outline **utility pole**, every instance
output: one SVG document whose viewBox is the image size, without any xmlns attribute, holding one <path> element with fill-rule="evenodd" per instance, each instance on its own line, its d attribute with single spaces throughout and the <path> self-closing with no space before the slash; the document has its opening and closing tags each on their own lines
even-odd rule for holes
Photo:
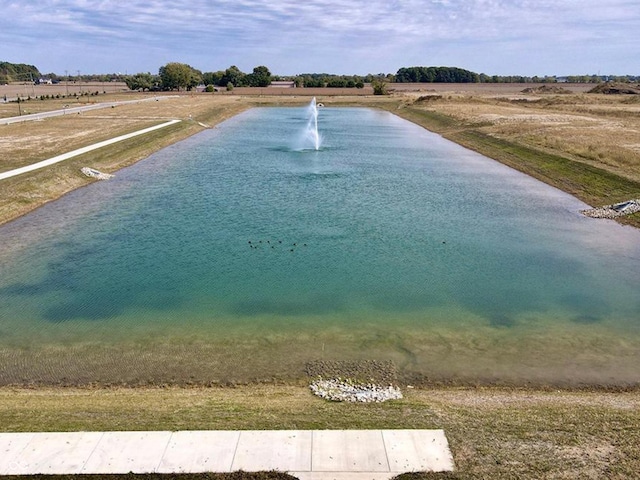
<svg viewBox="0 0 640 480">
<path fill-rule="evenodd" d="M 69 95 L 68 84 L 69 81 L 68 70 L 65 70 L 66 84 L 66 97 L 70 96 Z"/>
</svg>

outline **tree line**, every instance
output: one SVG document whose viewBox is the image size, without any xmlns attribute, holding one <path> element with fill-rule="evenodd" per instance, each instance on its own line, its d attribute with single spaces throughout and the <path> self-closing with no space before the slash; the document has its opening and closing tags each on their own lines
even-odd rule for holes
<svg viewBox="0 0 640 480">
<path fill-rule="evenodd" d="M 305 73 L 293 76 L 283 76 L 273 75 L 265 65 L 255 67 L 251 73 L 242 72 L 237 66 L 233 65 L 224 70 L 203 72 L 187 64 L 176 62 L 172 62 L 160 67 L 157 74 L 147 73 L 138 73 L 131 75 L 112 74 L 70 75 L 60 76 L 54 73 L 43 74 L 33 65 L 0 62 L 0 84 L 12 82 L 37 82 L 42 78 L 49 79 L 56 83 L 62 81 L 88 81 L 99 82 L 124 81 L 131 90 L 154 91 L 190 90 L 202 84 L 210 91 L 220 88 L 232 89 L 236 87 L 268 87 L 272 81 L 286 80 L 294 83 L 296 87 L 329 88 L 363 88 L 366 83 L 381 88 L 383 83 L 553 83 L 558 82 L 581 83 L 599 83 L 604 81 L 627 82 L 640 82 L 640 76 L 629 75 L 617 76 L 586 75 L 561 77 L 553 76 L 502 76 L 479 73 L 456 67 L 417 66 L 400 68 L 395 74 L 339 75 L 324 73 Z"/>
<path fill-rule="evenodd" d="M 251 73 L 244 73 L 236 66 L 232 66 L 223 71 L 209 72 L 203 72 L 187 64 L 175 62 L 171 62 L 159 68 L 157 76 L 150 73 L 139 73 L 125 77 L 124 79 L 130 89 L 148 91 L 191 90 L 199 85 L 223 87 L 230 89 L 241 86 L 258 87 L 264 87 L 269 86 L 272 80 L 272 74 L 266 66 L 256 66 Z"/>
<path fill-rule="evenodd" d="M 190 90 L 199 85 L 210 87 L 220 87 L 230 90 L 236 87 L 268 87 L 272 81 L 292 81 L 296 87 L 353 88 L 363 88 L 365 84 L 381 78 L 392 82 L 393 76 L 384 74 L 360 76 L 337 75 L 322 73 L 307 73 L 294 76 L 284 76 L 272 75 L 267 66 L 256 66 L 251 73 L 242 72 L 237 66 L 233 65 L 226 69 L 213 72 L 204 72 L 182 63 L 172 62 L 160 67 L 157 76 L 150 73 L 139 73 L 124 77 L 129 89 L 146 91 L 163 90 Z"/>
<path fill-rule="evenodd" d="M 395 83 L 479 83 L 479 74 L 463 69 L 455 67 L 426 67 L 416 66 L 414 67 L 404 67 L 399 69 L 395 76 Z"/>
<path fill-rule="evenodd" d="M 638 76 L 599 76 L 593 75 L 560 77 L 552 76 L 491 76 L 456 67 L 428 67 L 420 66 L 400 68 L 396 74 L 340 75 L 324 73 L 308 73 L 287 77 L 272 75 L 266 66 L 255 67 L 252 73 L 243 73 L 235 64 L 224 70 L 212 72 L 202 72 L 186 64 L 172 62 L 160 68 L 158 75 L 139 73 L 125 78 L 128 86 L 134 90 L 190 90 L 198 85 L 208 86 L 210 91 L 220 87 L 230 90 L 236 87 L 265 87 L 270 85 L 272 81 L 285 80 L 293 82 L 296 87 L 327 88 L 362 88 L 367 84 L 379 86 L 383 83 L 552 83 L 561 82 L 584 83 L 598 83 L 604 81 L 616 81 L 627 82 L 640 80 Z"/>
<path fill-rule="evenodd" d="M 554 76 L 523 76 L 517 75 L 503 76 L 478 73 L 455 67 L 433 67 L 416 66 L 399 68 L 393 81 L 397 83 L 554 83 L 558 82 L 579 83 L 597 83 L 609 81 L 616 82 L 629 82 L 640 81 L 640 76 L 628 75 L 617 76 L 605 75 Z"/>
</svg>

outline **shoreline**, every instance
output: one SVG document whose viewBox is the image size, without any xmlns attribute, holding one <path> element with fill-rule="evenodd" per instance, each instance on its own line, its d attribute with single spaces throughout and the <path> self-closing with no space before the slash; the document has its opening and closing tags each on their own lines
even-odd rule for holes
<svg viewBox="0 0 640 480">
<path fill-rule="evenodd" d="M 273 378 L 255 382 L 199 385 L 188 380 L 174 385 L 150 380 L 146 384 L 126 385 L 92 382 L 81 386 L 65 385 L 17 384 L 0 386 L 0 423 L 2 431 L 49 431 L 255 429 L 314 429 L 443 428 L 450 444 L 457 471 L 445 478 L 537 479 L 542 476 L 552 478 L 634 478 L 640 470 L 640 458 L 637 452 L 640 428 L 640 385 L 534 385 L 529 382 L 507 385 L 468 383 L 462 386 L 453 378 L 413 387 L 401 386 L 405 398 L 380 404 L 356 404 L 329 402 L 312 395 L 303 374 L 291 382 Z M 112 156 L 101 157 L 101 163 L 91 164 L 102 171 L 113 172 L 130 165 L 157 151 L 203 130 L 197 120 L 212 126 L 252 106 L 277 103 L 281 100 L 250 98 L 232 104 L 217 122 L 197 116 L 182 128 L 171 127 L 168 138 L 156 136 L 143 142 L 126 144 L 126 148 L 110 150 Z M 55 170 L 52 175 L 68 190 L 36 201 L 42 205 L 94 181 L 83 177 L 76 165 Z M 387 105 L 392 112 L 405 100 L 370 98 L 365 106 Z M 406 478 L 427 479 L 442 475 L 412 473 Z M 364 99 L 342 99 L 343 104 L 357 104 Z M 0 224 L 5 223 L 3 210 L 0 205 Z M 306 98 L 287 102 L 307 102 Z M 26 186 L 35 189 L 38 183 Z"/>
<path fill-rule="evenodd" d="M 308 386 L 252 385 L 229 388 L 156 387 L 137 389 L 109 388 L 77 389 L 18 389 L 0 388 L 0 429 L 5 432 L 154 430 L 159 431 L 195 430 L 432 429 L 444 429 L 457 470 L 446 478 L 466 479 L 479 478 L 532 480 L 542 478 L 635 478 L 640 468 L 640 459 L 637 450 L 640 427 L 640 392 L 596 392 L 534 391 L 527 389 L 483 388 L 454 388 L 404 389 L 404 398 L 382 403 L 329 402 L 313 395 Z M 421 479 L 440 478 L 443 474 L 411 473 L 409 478 Z"/>
<path fill-rule="evenodd" d="M 453 103 L 470 97 L 470 102 L 477 101 L 466 85 L 435 85 L 425 90 L 423 85 L 410 89 L 403 85 L 391 96 L 346 96 L 339 92 L 316 92 L 324 103 L 337 106 L 359 106 L 387 111 L 422 127 L 466 148 L 473 150 L 563 191 L 596 208 L 636 198 L 640 189 L 640 183 L 574 159 L 569 155 L 560 155 L 518 143 L 513 143 L 482 131 L 482 127 L 459 120 L 431 105 L 425 106 L 421 97 L 415 97 L 420 92 L 428 92 L 427 97 L 443 98 L 446 93 Z M 156 135 L 138 140 L 137 145 L 128 144 L 119 149 L 106 149 L 97 160 L 88 160 L 84 155 L 76 162 L 62 166 L 49 177 L 41 175 L 14 190 L 22 197 L 17 201 L 0 197 L 0 226 L 18 218 L 78 188 L 93 182 L 80 174 L 80 159 L 86 163 L 81 164 L 111 174 L 146 158 L 152 154 L 208 128 L 214 128 L 220 123 L 250 108 L 265 106 L 297 106 L 307 104 L 310 93 L 304 95 L 278 92 L 277 95 L 219 94 L 207 97 L 184 94 L 175 96 L 178 101 L 188 100 L 194 113 L 187 116 L 167 115 L 155 117 L 157 121 L 181 118 L 181 125 L 166 136 Z M 614 219 L 620 223 L 640 228 L 640 213 Z M 485 86 L 480 98 L 495 100 L 497 92 Z M 549 171 L 539 165 L 546 163 L 557 163 L 559 167 Z M 510 85 L 504 94 L 515 95 L 516 87 Z M 575 86 L 576 95 L 582 95 L 585 86 Z M 45 185 L 45 193 L 37 192 L 41 185 Z M 510 102 L 522 100 L 509 97 Z M 140 103 L 138 98 L 130 103 Z M 9 183 L 3 179 L 3 187 Z M 499 102 L 506 100 L 497 96 Z"/>
<path fill-rule="evenodd" d="M 222 98 L 208 97 L 210 103 L 194 117 L 189 118 L 180 125 L 169 128 L 170 134 L 166 136 L 158 134 L 141 140 L 143 148 L 138 150 L 136 145 L 125 144 L 122 150 L 114 150 L 110 147 L 106 149 L 104 163 L 108 168 L 100 168 L 101 163 L 92 163 L 91 165 L 110 173 L 131 165 L 157 151 L 216 125 L 245 110 L 256 106 L 305 105 L 309 97 L 301 98 L 242 97 L 227 95 Z M 450 131 L 444 128 L 430 128 L 439 121 L 441 127 L 444 123 L 441 117 L 426 115 L 423 122 L 416 121 L 415 115 L 424 113 L 409 108 L 414 104 L 407 105 L 406 97 L 376 97 L 364 98 L 342 97 L 320 97 L 323 102 L 332 105 L 357 105 L 389 111 L 443 136 L 448 139 Z M 640 386 L 640 382 L 621 383 L 607 383 L 597 382 L 581 385 L 577 382 L 573 385 L 562 382 L 551 382 L 547 385 L 539 380 L 533 384 L 524 379 L 517 381 L 502 381 L 489 378 L 463 379 L 443 376 L 421 384 L 428 386 L 448 385 L 465 386 L 481 385 L 498 387 L 508 385 L 510 389 L 529 384 L 534 389 L 546 388 L 579 389 L 602 389 L 606 391 L 619 388 L 635 390 Z M 33 202 L 31 211 L 72 191 L 95 181 L 85 177 L 79 171 L 75 173 L 76 163 L 59 173 L 63 174 L 73 172 L 74 177 L 80 177 L 79 184 L 75 184 L 55 197 L 41 202 Z M 200 97 L 186 96 L 179 97 L 177 101 L 194 100 L 200 101 Z M 227 110 L 210 112 L 219 103 L 226 106 Z M 113 157 L 121 154 L 124 158 L 114 162 Z M 486 155 L 502 163 L 509 164 L 494 157 Z M 110 386 L 112 382 L 105 382 L 103 386 Z M 182 382 L 176 384 L 187 385 L 188 381 Z M 70 386 L 74 386 L 74 381 L 69 381 Z M 273 382 L 283 381 L 273 378 Z M 47 386 L 46 382 L 38 386 Z M 414 116 L 406 115 L 407 111 Z M 298 377 L 293 383 L 300 381 Z M 463 143 L 456 142 L 464 147 Z"/>
</svg>

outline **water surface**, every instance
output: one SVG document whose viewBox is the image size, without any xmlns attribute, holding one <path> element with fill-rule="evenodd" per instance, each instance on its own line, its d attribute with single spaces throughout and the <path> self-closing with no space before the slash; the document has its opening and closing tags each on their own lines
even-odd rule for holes
<svg viewBox="0 0 640 480">
<path fill-rule="evenodd" d="M 178 381 L 215 382 L 301 377 L 306 361 L 317 359 L 393 359 L 405 379 L 553 383 L 637 383 L 635 367 L 640 357 L 640 231 L 605 220 L 589 219 L 578 214 L 586 206 L 574 198 L 384 112 L 365 109 L 321 109 L 319 120 L 323 143 L 320 151 L 301 149 L 300 134 L 306 123 L 304 108 L 254 109 L 117 173 L 116 178 L 74 192 L 0 229 L 0 359 L 6 366 L 0 382 Z"/>
</svg>

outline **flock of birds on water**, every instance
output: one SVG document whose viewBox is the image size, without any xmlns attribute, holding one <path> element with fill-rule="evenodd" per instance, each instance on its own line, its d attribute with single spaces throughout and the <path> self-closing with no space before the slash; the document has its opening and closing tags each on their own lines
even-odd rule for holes
<svg viewBox="0 0 640 480">
<path fill-rule="evenodd" d="M 253 241 L 249 240 L 248 244 L 251 249 L 258 249 L 264 247 L 274 249 L 278 246 L 283 246 L 289 248 L 290 252 L 294 252 L 297 247 L 307 247 L 307 243 L 300 243 L 296 242 L 291 244 L 283 244 L 282 240 L 273 241 L 269 240 L 262 241 L 264 240 Z"/>
</svg>

